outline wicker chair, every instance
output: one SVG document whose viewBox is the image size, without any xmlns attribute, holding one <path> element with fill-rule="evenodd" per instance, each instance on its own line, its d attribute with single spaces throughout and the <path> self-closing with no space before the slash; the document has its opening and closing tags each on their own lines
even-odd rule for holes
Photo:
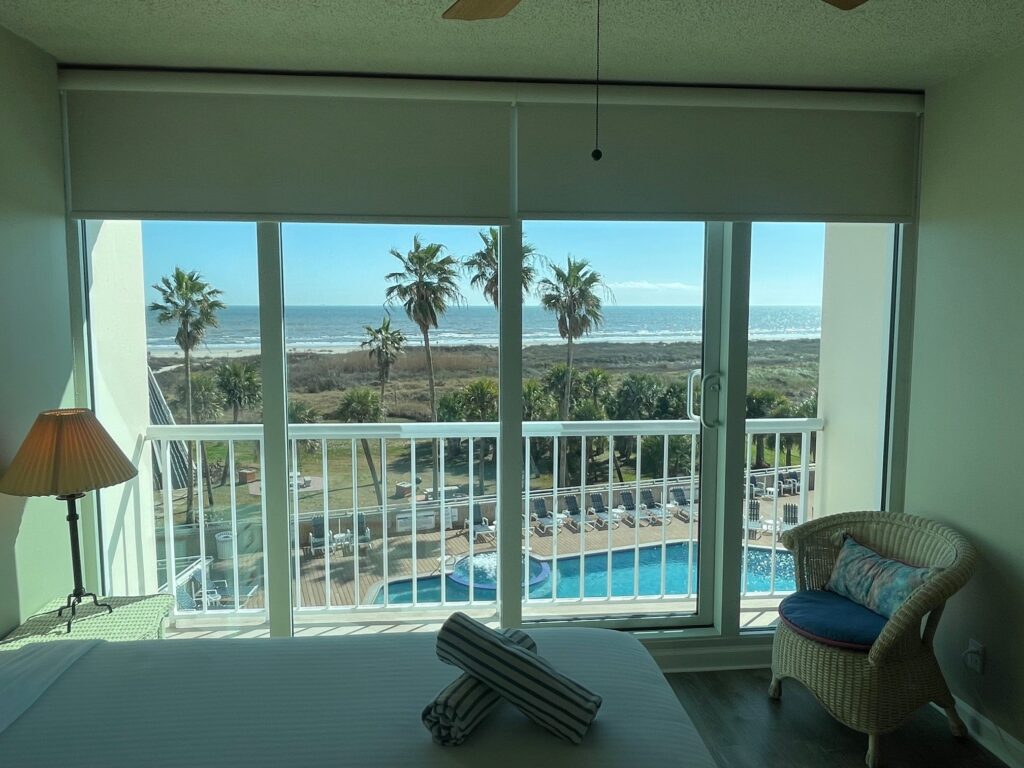
<svg viewBox="0 0 1024 768">
<path fill-rule="evenodd" d="M 825 517 L 799 526 L 783 534 L 782 542 L 794 555 L 798 590 L 823 589 L 831 574 L 844 533 L 885 556 L 919 566 L 940 566 L 944 568 L 917 589 L 887 622 L 868 653 L 828 646 L 799 634 L 780 621 L 774 639 L 770 696 L 779 699 L 782 678 L 794 678 L 805 685 L 833 717 L 852 729 L 868 734 L 867 766 L 876 767 L 879 760 L 878 737 L 903 725 L 919 707 L 933 701 L 945 710 L 952 733 L 959 738 L 967 734 L 934 654 L 932 643 L 946 600 L 961 588 L 971 576 L 976 558 L 974 547 L 958 533 L 938 523 L 908 514 L 879 512 L 851 512 Z"/>
</svg>

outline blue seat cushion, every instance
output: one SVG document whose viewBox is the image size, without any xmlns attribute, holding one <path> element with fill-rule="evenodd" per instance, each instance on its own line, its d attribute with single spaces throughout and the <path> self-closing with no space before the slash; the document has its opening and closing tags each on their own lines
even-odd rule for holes
<svg viewBox="0 0 1024 768">
<path fill-rule="evenodd" d="M 780 603 L 779 610 L 782 620 L 795 632 L 823 644 L 850 650 L 865 651 L 869 650 L 887 622 L 886 618 L 838 594 L 823 590 L 805 590 L 789 595 Z"/>
</svg>

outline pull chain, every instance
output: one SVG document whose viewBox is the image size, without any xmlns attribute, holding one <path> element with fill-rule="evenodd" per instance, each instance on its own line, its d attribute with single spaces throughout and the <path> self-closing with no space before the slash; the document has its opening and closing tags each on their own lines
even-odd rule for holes
<svg viewBox="0 0 1024 768">
<path fill-rule="evenodd" d="M 601 23 L 601 0 L 596 0 L 596 46 L 595 93 L 594 116 L 594 147 L 591 156 L 594 161 L 598 161 L 602 158 L 603 154 L 600 148 L 599 133 L 600 80 L 600 62 L 601 50 L 600 45 Z"/>
</svg>

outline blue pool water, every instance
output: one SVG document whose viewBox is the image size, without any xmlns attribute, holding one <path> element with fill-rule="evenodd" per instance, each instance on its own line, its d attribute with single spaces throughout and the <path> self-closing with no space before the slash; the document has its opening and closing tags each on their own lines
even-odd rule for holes
<svg viewBox="0 0 1024 768">
<path fill-rule="evenodd" d="M 574 598 L 585 597 L 606 597 L 608 593 L 608 553 L 591 553 L 584 557 L 582 581 L 579 556 L 560 557 L 557 561 L 557 594 L 561 598 Z M 684 542 L 667 544 L 665 548 L 665 594 L 684 594 L 688 592 L 687 571 L 691 577 L 690 590 L 696 590 L 697 577 L 698 545 Z M 639 595 L 661 595 L 662 561 L 660 544 L 639 548 Z M 750 547 L 747 552 L 747 592 L 769 592 L 771 588 L 771 572 L 772 552 L 769 548 Z M 611 559 L 611 587 L 613 596 L 629 596 L 634 595 L 635 550 L 613 551 Z M 775 591 L 795 591 L 795 576 L 792 554 L 781 550 L 775 553 Z M 416 591 L 418 602 L 441 602 L 441 575 L 418 578 Z M 398 604 L 412 602 L 413 584 L 411 579 L 391 581 L 388 585 L 388 602 Z M 457 602 L 470 600 L 469 586 L 446 576 L 445 600 Z M 529 597 L 539 599 L 552 598 L 552 575 L 544 579 L 530 586 Z M 474 599 L 478 601 L 495 600 L 495 590 L 475 587 Z M 375 597 L 374 603 L 384 603 L 384 593 L 382 588 Z"/>
</svg>

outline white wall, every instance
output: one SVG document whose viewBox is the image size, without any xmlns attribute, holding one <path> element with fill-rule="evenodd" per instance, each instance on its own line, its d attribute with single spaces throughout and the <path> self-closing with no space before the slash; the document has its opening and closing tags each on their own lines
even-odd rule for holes
<svg viewBox="0 0 1024 768">
<path fill-rule="evenodd" d="M 71 386 L 73 365 L 65 236 L 61 121 L 54 59 L 0 27 L 0 366 L 0 473 L 7 468 L 39 410 L 74 405 Z M 53 499 L 23 499 L 0 495 L 0 636 L 51 599 L 65 596 L 73 589 L 65 506 Z"/>
<path fill-rule="evenodd" d="M 955 693 L 1019 740 L 1024 738 L 1024 527 L 1021 460 L 1024 449 L 1024 203 L 1024 48 L 997 61 L 927 91 L 927 95 L 906 491 L 906 510 L 955 526 L 979 547 L 981 561 L 974 579 L 948 604 L 937 639 L 938 654 Z M 988 647 L 988 665 L 983 676 L 967 671 L 959 658 L 971 637 Z"/>
<path fill-rule="evenodd" d="M 878 509 L 880 505 L 890 322 L 893 226 L 884 224 L 827 224 L 825 238 L 819 381 L 819 411 L 826 423 L 818 442 L 818 466 L 814 515 L 833 514 L 845 511 Z"/>
<path fill-rule="evenodd" d="M 93 396 L 97 416 L 120 447 L 139 469 L 139 475 L 128 483 L 100 491 L 101 548 L 108 568 L 108 592 L 112 594 L 143 594 L 156 591 L 156 561 L 151 472 L 152 451 L 144 442 L 144 432 L 149 423 L 146 333 L 141 222 L 135 221 L 87 222 L 86 237 L 90 283 L 88 289 L 92 351 Z"/>
</svg>

